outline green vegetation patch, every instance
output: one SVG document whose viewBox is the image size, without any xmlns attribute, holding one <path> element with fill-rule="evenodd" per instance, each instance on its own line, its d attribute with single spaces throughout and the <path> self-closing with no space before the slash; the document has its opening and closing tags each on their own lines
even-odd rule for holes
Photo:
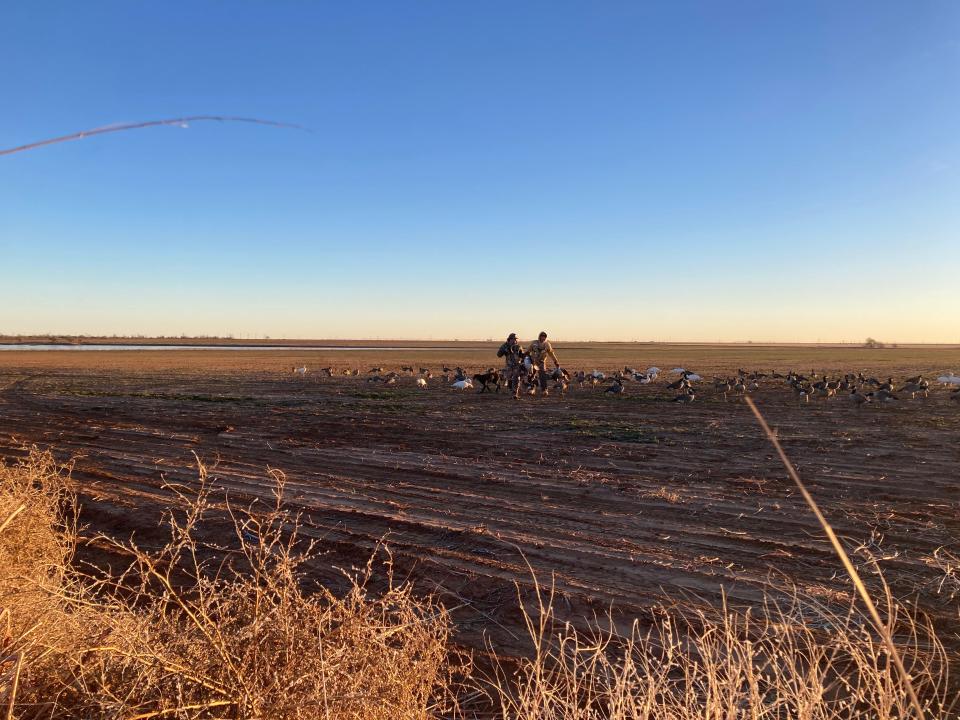
<svg viewBox="0 0 960 720">
<path fill-rule="evenodd" d="M 126 398 L 160 400 L 186 402 L 225 403 L 243 403 L 256 402 L 255 398 L 247 396 L 237 396 L 214 394 L 178 394 L 144 391 L 127 392 L 109 391 L 102 391 L 86 389 L 64 390 L 65 394 L 83 397 Z"/>
<path fill-rule="evenodd" d="M 406 394 L 402 392 L 393 390 L 386 390 L 382 391 L 356 391 L 350 394 L 351 396 L 359 399 L 378 400 L 392 400 L 394 401 L 402 399 Z"/>
<path fill-rule="evenodd" d="M 650 429 L 624 422 L 619 422 L 574 418 L 568 422 L 568 429 L 579 435 L 590 437 L 606 439 L 621 442 L 648 444 L 659 444 L 659 439 Z"/>
</svg>

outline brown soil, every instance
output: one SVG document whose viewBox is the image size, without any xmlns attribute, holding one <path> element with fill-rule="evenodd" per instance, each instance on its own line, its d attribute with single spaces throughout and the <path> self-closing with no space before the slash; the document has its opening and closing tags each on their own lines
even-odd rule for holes
<svg viewBox="0 0 960 720">
<path fill-rule="evenodd" d="M 337 586 L 342 568 L 363 563 L 383 538 L 393 553 L 395 569 L 453 607 L 459 642 L 480 649 L 488 638 L 501 653 L 523 648 L 514 586 L 529 594 L 532 567 L 543 582 L 556 584 L 560 614 L 577 622 L 610 609 L 624 623 L 665 599 L 743 605 L 758 603 L 765 590 L 797 586 L 802 593 L 829 603 L 847 601 L 852 591 L 815 520 L 801 500 L 743 402 L 714 394 L 707 380 L 715 373 L 746 369 L 843 372 L 863 369 L 884 377 L 960 369 L 960 351 L 953 349 L 860 350 L 856 349 L 581 345 L 557 350 L 572 369 L 685 365 L 704 375 L 703 390 L 694 404 L 672 404 L 668 372 L 650 387 L 630 383 L 624 397 L 605 396 L 603 386 L 571 390 L 568 397 L 511 399 L 508 394 L 457 393 L 437 377 L 422 391 L 406 376 L 393 386 L 367 382 L 370 367 L 463 365 L 473 372 L 495 361 L 488 348 L 355 351 L 0 352 L 0 456 L 18 457 L 29 444 L 52 448 L 61 459 L 71 459 L 88 529 L 160 542 L 158 522 L 173 496 L 164 483 L 196 481 L 195 455 L 216 466 L 215 477 L 237 503 L 271 495 L 266 468 L 285 471 L 288 502 L 303 512 L 306 531 L 327 552 L 311 569 L 320 581 Z M 936 386 L 928 399 L 902 399 L 897 406 L 856 408 L 842 397 L 800 406 L 782 380 L 767 380 L 754 396 L 827 516 L 852 551 L 868 577 L 875 557 L 897 596 L 916 596 L 919 606 L 936 616 L 949 644 L 958 645 L 953 587 L 928 560 L 939 547 L 956 548 L 960 534 L 960 407 Z M 361 376 L 324 378 L 318 368 L 360 368 Z M 297 377 L 290 368 L 306 364 L 310 373 Z"/>
</svg>

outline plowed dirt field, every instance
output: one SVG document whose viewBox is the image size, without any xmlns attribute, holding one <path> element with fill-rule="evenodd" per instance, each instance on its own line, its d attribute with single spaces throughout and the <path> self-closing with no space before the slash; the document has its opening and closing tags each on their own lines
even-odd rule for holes
<svg viewBox="0 0 960 720">
<path fill-rule="evenodd" d="M 341 569 L 362 564 L 382 539 L 393 553 L 395 572 L 453 608 L 458 643 L 478 649 L 488 641 L 504 654 L 523 649 L 515 586 L 528 593 L 532 567 L 543 583 L 555 582 L 559 613 L 575 621 L 610 610 L 624 623 L 665 599 L 750 606 L 766 591 L 791 588 L 828 603 L 844 603 L 852 591 L 818 526 L 743 402 L 716 394 L 709 379 L 738 369 L 839 373 L 857 371 L 897 380 L 921 372 L 931 378 L 960 365 L 960 350 L 657 346 L 560 346 L 557 353 L 569 369 L 662 368 L 665 372 L 650 386 L 629 382 L 622 397 L 603 393 L 608 384 L 572 389 L 567 396 L 512 398 L 506 393 L 457 392 L 440 378 L 442 364 L 477 371 L 496 362 L 493 347 L 347 351 L 0 352 L 0 457 L 17 458 L 31 445 L 52 449 L 60 460 L 75 459 L 73 475 L 88 533 L 103 531 L 160 543 L 159 519 L 173 497 L 165 482 L 195 483 L 197 454 L 237 503 L 271 495 L 267 467 L 284 471 L 288 504 L 302 512 L 306 534 L 319 540 L 323 553 L 309 568 L 318 579 L 336 587 Z M 878 563 L 897 596 L 914 599 L 934 617 L 956 647 L 959 580 L 936 559 L 960 551 L 960 406 L 935 382 L 929 397 L 857 409 L 845 396 L 799 404 L 784 380 L 767 379 L 752 393 L 832 524 L 867 572 Z M 695 403 L 673 403 L 669 370 L 679 364 L 704 376 Z M 407 375 L 391 386 L 368 381 L 370 367 L 399 371 L 401 366 L 430 367 L 436 376 L 423 390 Z M 359 378 L 341 375 L 344 368 L 358 368 Z M 318 372 L 327 365 L 336 369 L 331 379 Z"/>
</svg>

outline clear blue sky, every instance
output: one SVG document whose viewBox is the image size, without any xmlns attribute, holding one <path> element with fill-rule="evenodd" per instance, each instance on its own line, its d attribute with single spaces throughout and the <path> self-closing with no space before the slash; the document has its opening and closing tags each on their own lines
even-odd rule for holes
<svg viewBox="0 0 960 720">
<path fill-rule="evenodd" d="M 107 124 L 205 113 L 253 116 L 307 125 L 312 133 L 247 125 L 200 124 L 117 133 L 0 158 L 0 333 L 232 334 L 301 337 L 487 338 L 516 331 L 527 339 L 544 326 L 557 339 L 820 340 L 960 341 L 960 3 L 956 2 L 436 2 L 328 3 L 282 2 L 6 2 L 0 12 L 0 149 Z"/>
</svg>

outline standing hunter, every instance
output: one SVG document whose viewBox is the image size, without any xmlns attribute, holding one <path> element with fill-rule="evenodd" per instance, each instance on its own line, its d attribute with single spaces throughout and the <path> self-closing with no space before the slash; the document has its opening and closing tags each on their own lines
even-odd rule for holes
<svg viewBox="0 0 960 720">
<path fill-rule="evenodd" d="M 497 357 L 503 357 L 505 363 L 504 374 L 509 389 L 513 390 L 515 397 L 519 397 L 521 368 L 521 359 L 523 351 L 522 345 L 519 342 L 515 333 L 510 333 L 506 340 L 500 347 L 497 352 Z"/>
<path fill-rule="evenodd" d="M 547 388 L 548 376 L 545 364 L 547 356 L 551 359 L 557 369 L 561 367 L 550 343 L 547 339 L 547 333 L 543 331 L 539 335 L 537 340 L 532 342 L 528 349 L 528 353 L 538 369 L 538 376 L 541 394 L 547 394 Z"/>
</svg>

